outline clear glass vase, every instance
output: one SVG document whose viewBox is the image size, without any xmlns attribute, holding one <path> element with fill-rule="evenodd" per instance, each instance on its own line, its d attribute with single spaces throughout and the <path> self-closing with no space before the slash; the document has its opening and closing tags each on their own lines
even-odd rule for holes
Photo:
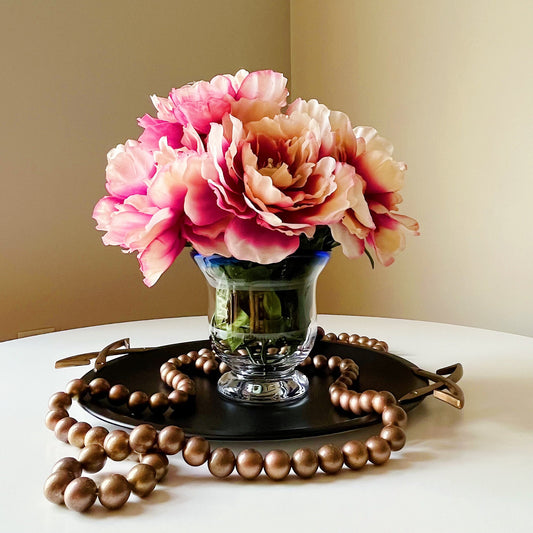
<svg viewBox="0 0 533 533">
<path fill-rule="evenodd" d="M 208 308 L 209 330 L 212 347 L 220 358 L 232 370 L 222 375 L 218 383 L 218 390 L 224 397 L 238 401 L 261 403 L 283 402 L 301 398 L 308 390 L 308 378 L 296 369 L 297 365 L 305 359 L 312 349 L 316 335 L 316 283 L 318 276 L 329 259 L 329 252 L 311 252 L 290 256 L 278 263 L 265 265 L 218 256 L 205 257 L 199 254 L 192 255 L 208 282 Z"/>
</svg>

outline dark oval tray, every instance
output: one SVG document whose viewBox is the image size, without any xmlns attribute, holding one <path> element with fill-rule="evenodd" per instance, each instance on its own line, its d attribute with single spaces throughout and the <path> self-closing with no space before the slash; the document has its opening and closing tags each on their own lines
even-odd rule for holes
<svg viewBox="0 0 533 533">
<path fill-rule="evenodd" d="M 105 400 L 98 401 L 86 398 L 81 401 L 82 407 L 101 420 L 123 427 L 132 428 L 143 423 L 149 423 L 160 429 L 168 425 L 178 425 L 189 435 L 200 435 L 206 438 L 218 440 L 252 440 L 285 439 L 330 434 L 350 430 L 377 423 L 380 419 L 376 415 L 354 416 L 332 406 L 329 400 L 328 389 L 334 378 L 326 373 L 313 372 L 307 373 L 310 383 L 309 392 L 304 399 L 278 406 L 239 404 L 221 397 L 216 390 L 217 377 L 194 375 L 197 393 L 193 401 L 177 413 L 169 409 L 164 415 L 154 415 L 148 409 L 140 416 L 133 416 L 125 406 L 119 407 L 112 406 Z M 412 370 L 416 366 L 401 357 L 358 346 L 321 340 L 316 343 L 312 354 L 337 355 L 354 360 L 360 367 L 359 390 L 387 390 L 399 398 L 411 391 L 427 385 L 428 381 L 414 374 Z M 150 395 L 156 392 L 169 393 L 171 389 L 160 380 L 159 367 L 171 357 L 210 346 L 208 339 L 165 346 L 142 352 L 132 353 L 108 362 L 97 373 L 90 371 L 83 378 L 87 383 L 96 377 L 103 377 L 113 384 L 123 383 L 130 391 L 141 390 Z M 407 410 L 412 409 L 422 401 L 423 397 L 401 404 Z"/>
</svg>

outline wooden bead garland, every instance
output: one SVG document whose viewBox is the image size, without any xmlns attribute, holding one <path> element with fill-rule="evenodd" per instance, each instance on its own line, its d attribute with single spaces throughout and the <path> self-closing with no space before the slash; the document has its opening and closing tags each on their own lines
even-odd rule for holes
<svg viewBox="0 0 533 533">
<path fill-rule="evenodd" d="M 359 368 L 353 360 L 332 356 L 316 355 L 303 361 L 301 367 L 312 366 L 319 371 L 329 370 L 339 374 L 329 388 L 330 400 L 334 406 L 358 416 L 374 413 L 381 416 L 383 424 L 382 432 L 364 441 L 350 440 L 340 447 L 327 443 L 315 451 L 308 448 L 300 448 L 291 455 L 282 450 L 272 450 L 263 456 L 255 449 L 242 450 L 237 456 L 228 448 L 211 449 L 209 442 L 201 436 L 185 437 L 183 430 L 176 426 L 168 426 L 158 432 L 151 424 L 141 424 L 129 433 L 122 430 L 111 431 L 99 426 L 93 427 L 68 416 L 68 410 L 74 400 L 88 394 L 95 399 L 107 399 L 113 405 L 127 405 L 133 413 L 139 414 L 148 408 L 155 413 L 163 413 L 167 408 L 178 409 L 195 395 L 194 381 L 182 370 L 193 368 L 206 374 L 223 373 L 230 369 L 218 362 L 210 349 L 203 349 L 171 358 L 160 367 L 161 379 L 174 390 L 168 395 L 157 393 L 149 397 L 142 391 L 131 392 L 122 385 L 110 385 L 104 378 L 97 378 L 87 384 L 81 379 L 70 380 L 65 391 L 53 394 L 49 401 L 49 410 L 45 420 L 46 426 L 53 431 L 58 439 L 81 449 L 78 458 L 66 457 L 56 463 L 44 486 L 44 494 L 49 501 L 79 512 L 86 512 L 98 499 L 105 508 L 112 510 L 123 507 L 132 492 L 143 498 L 149 495 L 166 473 L 169 462 L 167 456 L 182 452 L 183 459 L 191 466 L 199 466 L 206 463 L 211 474 L 219 478 L 228 477 L 235 469 L 242 478 L 249 480 L 257 479 L 263 469 L 270 479 L 281 482 L 292 471 L 299 477 L 307 479 L 315 475 L 318 469 L 329 475 L 336 474 L 345 466 L 353 470 L 359 470 L 369 461 L 375 465 L 387 463 L 392 451 L 403 449 L 406 439 L 403 429 L 407 422 L 407 415 L 390 392 L 368 390 L 360 393 L 352 389 L 358 380 Z M 93 473 L 100 471 L 108 459 L 121 462 L 133 453 L 138 455 L 138 462 L 126 476 L 115 474 L 107 474 L 98 486 L 93 480 L 82 475 L 83 471 Z M 362 345 L 380 351 L 388 351 L 387 345 L 381 341 L 344 333 L 337 335 L 331 333 L 325 334 L 319 327 L 319 332 L 327 341 Z"/>
</svg>

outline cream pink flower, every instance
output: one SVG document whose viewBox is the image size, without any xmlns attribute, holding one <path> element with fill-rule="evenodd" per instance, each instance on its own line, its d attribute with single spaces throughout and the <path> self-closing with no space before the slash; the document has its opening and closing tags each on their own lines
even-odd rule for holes
<svg viewBox="0 0 533 533">
<path fill-rule="evenodd" d="M 221 125 L 212 125 L 207 144 L 208 152 L 215 159 L 208 175 L 209 185 L 217 197 L 219 208 L 234 215 L 225 231 L 225 241 L 232 256 L 261 263 L 272 263 L 282 259 L 298 249 L 301 234 L 312 237 L 317 225 L 326 225 L 338 222 L 349 205 L 348 195 L 355 194 L 355 184 L 359 179 L 350 165 L 337 162 L 333 157 L 319 157 L 320 138 L 319 125 L 307 115 L 298 112 L 290 116 L 282 114 L 245 124 L 232 116 Z"/>
<path fill-rule="evenodd" d="M 405 233 L 419 234 L 416 220 L 397 213 L 406 166 L 392 159 L 392 146 L 372 128 L 353 128 L 348 115 L 329 109 L 315 100 L 296 100 L 283 112 L 287 99 L 286 79 L 282 74 L 267 70 L 250 73 L 242 69 L 234 75 L 222 75 L 172 90 L 167 98 L 151 97 L 158 116 L 145 115 L 137 121 L 143 129 L 138 141 L 130 140 L 109 152 L 106 170 L 106 187 L 109 194 L 97 203 L 93 213 L 98 229 L 105 231 L 103 242 L 136 253 L 147 285 L 152 286 L 188 243 L 203 255 L 217 254 L 266 264 L 279 261 L 298 250 L 303 238 L 322 244 L 328 228 L 347 256 L 358 258 L 369 246 L 382 264 L 389 265 L 405 244 Z M 313 241 L 317 228 L 321 237 Z"/>
</svg>

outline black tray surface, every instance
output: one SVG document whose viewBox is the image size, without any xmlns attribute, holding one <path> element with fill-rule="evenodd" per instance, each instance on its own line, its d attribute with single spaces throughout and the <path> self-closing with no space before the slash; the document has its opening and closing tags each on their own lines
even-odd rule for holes
<svg viewBox="0 0 533 533">
<path fill-rule="evenodd" d="M 199 435 L 209 439 L 235 441 L 276 440 L 332 434 L 374 424 L 381 420 L 376 415 L 354 416 L 332 406 L 329 400 L 328 389 L 333 380 L 333 376 L 312 370 L 307 373 L 310 383 L 309 392 L 303 399 L 280 405 L 264 405 L 242 404 L 222 398 L 216 390 L 217 377 L 193 375 L 197 391 L 196 395 L 182 410 L 175 412 L 170 409 L 163 415 L 154 415 L 148 409 L 138 416 L 132 415 L 125 406 L 117 407 L 111 405 L 105 400 L 92 400 L 86 397 L 81 402 L 83 408 L 101 420 L 126 428 L 132 428 L 143 423 L 149 423 L 160 429 L 168 425 L 179 425 L 188 436 Z M 315 344 L 312 354 L 337 355 L 343 358 L 351 358 L 359 365 L 360 371 L 358 390 L 388 390 L 398 398 L 429 383 L 410 370 L 416 366 L 401 357 L 358 346 L 322 340 Z M 87 383 L 96 377 L 103 377 L 113 385 L 120 383 L 126 386 L 130 391 L 141 390 L 149 395 L 158 392 L 170 393 L 171 389 L 160 380 L 159 367 L 171 357 L 210 346 L 208 339 L 159 347 L 143 352 L 131 353 L 108 362 L 97 373 L 90 371 L 83 378 Z M 401 404 L 406 410 L 410 410 L 422 401 L 423 397 Z"/>
</svg>

